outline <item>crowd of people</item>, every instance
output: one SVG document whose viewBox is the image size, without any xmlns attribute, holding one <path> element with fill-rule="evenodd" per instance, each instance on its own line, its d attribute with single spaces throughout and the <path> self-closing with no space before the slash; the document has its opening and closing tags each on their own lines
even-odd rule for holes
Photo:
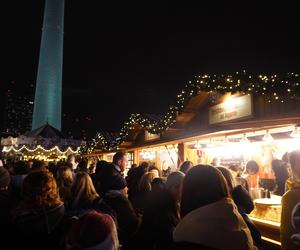
<svg viewBox="0 0 300 250">
<path fill-rule="evenodd" d="M 125 152 L 116 152 L 111 163 L 99 159 L 95 166 L 89 167 L 86 159 L 77 159 L 75 155 L 69 155 L 67 161 L 56 164 L 49 164 L 40 161 L 16 162 L 0 161 L 0 209 L 1 235 L 3 246 L 11 246 L 6 249 L 67 249 L 112 250 L 121 249 L 144 250 L 217 249 L 264 249 L 259 231 L 248 217 L 254 206 L 245 183 L 235 170 L 220 166 L 204 165 L 193 166 L 192 162 L 184 162 L 177 171 L 171 173 L 166 177 L 162 177 L 160 170 L 145 161 L 139 165 L 133 165 L 125 178 L 124 171 L 128 163 Z M 278 183 L 278 190 L 287 187 L 287 191 L 282 198 L 282 210 L 281 233 L 283 249 L 296 249 L 300 238 L 297 232 L 299 228 L 300 200 L 300 151 L 294 151 L 289 156 L 292 174 L 285 183 Z"/>
</svg>

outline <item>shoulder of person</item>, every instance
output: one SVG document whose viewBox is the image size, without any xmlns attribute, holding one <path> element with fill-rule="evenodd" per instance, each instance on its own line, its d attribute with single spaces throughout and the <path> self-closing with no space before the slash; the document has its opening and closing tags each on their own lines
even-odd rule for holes
<svg viewBox="0 0 300 250">
<path fill-rule="evenodd" d="M 177 242 L 173 244 L 173 246 L 168 250 L 214 250 L 214 248 L 212 248 L 205 246 L 193 243 L 187 242 Z"/>
</svg>

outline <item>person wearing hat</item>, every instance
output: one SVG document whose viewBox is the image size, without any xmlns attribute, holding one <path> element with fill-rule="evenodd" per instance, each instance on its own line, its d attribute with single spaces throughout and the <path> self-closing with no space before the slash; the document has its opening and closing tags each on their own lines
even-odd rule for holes
<svg viewBox="0 0 300 250">
<path fill-rule="evenodd" d="M 66 245 L 66 249 L 96 250 L 119 250 L 119 242 L 117 234 L 116 226 L 113 219 L 107 214 L 102 213 L 94 211 L 90 211 L 85 214 L 78 219 L 73 222 L 67 235 Z"/>
<path fill-rule="evenodd" d="M 124 178 L 113 170 L 114 166 L 106 166 L 102 168 L 99 178 L 101 184 L 101 188 L 104 201 L 114 210 L 117 218 L 117 225 L 119 240 L 122 245 L 126 244 L 132 237 L 137 230 L 139 225 L 139 220 L 135 212 L 131 203 L 128 199 L 126 195 L 127 191 L 127 184 Z"/>
</svg>

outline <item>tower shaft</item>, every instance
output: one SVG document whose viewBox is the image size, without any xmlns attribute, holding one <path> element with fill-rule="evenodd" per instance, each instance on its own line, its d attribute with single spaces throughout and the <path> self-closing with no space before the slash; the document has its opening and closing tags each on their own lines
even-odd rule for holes
<svg viewBox="0 0 300 250">
<path fill-rule="evenodd" d="M 45 3 L 44 16 L 41 42 L 39 60 L 37 77 L 35 94 L 32 129 L 35 129 L 48 123 L 61 131 L 61 117 L 62 95 L 62 76 L 63 54 L 63 37 L 64 15 L 64 0 L 46 0 Z"/>
</svg>

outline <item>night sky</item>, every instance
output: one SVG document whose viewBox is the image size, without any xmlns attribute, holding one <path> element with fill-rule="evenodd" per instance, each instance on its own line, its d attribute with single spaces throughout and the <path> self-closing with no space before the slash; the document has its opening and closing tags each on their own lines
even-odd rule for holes
<svg viewBox="0 0 300 250">
<path fill-rule="evenodd" d="M 89 136 L 93 136 L 97 130 L 118 131 L 130 114 L 135 112 L 157 114 L 163 113 L 175 99 L 176 93 L 195 75 L 203 73 L 230 73 L 244 69 L 254 73 L 279 73 L 289 71 L 300 71 L 300 56 L 299 19 L 298 8 L 289 4 L 275 6 L 272 2 L 264 5 L 252 1 L 242 5 L 220 5 L 217 1 L 210 6 L 159 5 L 155 6 L 145 2 L 141 5 L 120 5 L 116 2 L 106 6 L 98 1 L 75 1 L 68 0 L 65 9 L 63 85 L 63 131 L 80 137 L 85 133 Z M 2 92 L 5 85 L 13 80 L 20 85 L 35 83 L 41 34 L 43 9 L 44 5 L 43 1 L 28 0 L 24 1 L 10 1 L 1 7 L 1 66 L 0 83 Z"/>
</svg>

